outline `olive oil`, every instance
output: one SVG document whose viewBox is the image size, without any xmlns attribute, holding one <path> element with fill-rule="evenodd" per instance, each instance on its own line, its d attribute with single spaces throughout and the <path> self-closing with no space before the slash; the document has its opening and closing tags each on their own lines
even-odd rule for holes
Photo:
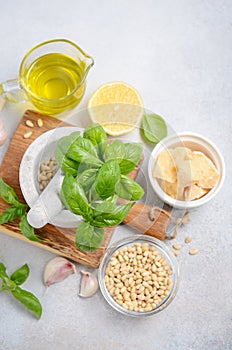
<svg viewBox="0 0 232 350">
<path fill-rule="evenodd" d="M 84 61 L 76 61 L 69 56 L 61 53 L 49 53 L 42 56 L 33 61 L 24 72 L 22 79 L 26 88 L 27 93 L 35 106 L 44 112 L 51 114 L 56 114 L 73 107 L 80 102 L 85 90 L 85 80 L 84 78 L 86 65 Z"/>
</svg>

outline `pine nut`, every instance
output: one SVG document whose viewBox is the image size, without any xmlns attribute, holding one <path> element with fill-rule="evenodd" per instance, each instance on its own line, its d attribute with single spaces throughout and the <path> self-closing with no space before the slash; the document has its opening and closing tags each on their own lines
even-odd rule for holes
<svg viewBox="0 0 232 350">
<path fill-rule="evenodd" d="M 32 131 L 25 133 L 23 136 L 24 139 L 27 139 L 31 137 L 32 133 Z"/>
<path fill-rule="evenodd" d="M 25 124 L 29 127 L 33 128 L 34 126 L 33 122 L 29 120 L 26 120 Z"/>
<path fill-rule="evenodd" d="M 43 121 L 40 117 L 37 121 L 38 128 L 39 126 L 41 128 L 43 125 Z"/>
<path fill-rule="evenodd" d="M 173 254 L 176 256 L 179 256 L 179 251 L 175 250 L 173 250 Z"/>
<path fill-rule="evenodd" d="M 194 255 L 198 253 L 200 251 L 197 249 L 191 249 L 189 252 L 190 255 Z"/>
<path fill-rule="evenodd" d="M 182 246 L 179 244 L 173 244 L 173 246 L 172 247 L 176 250 L 180 250 Z"/>
<path fill-rule="evenodd" d="M 191 236 L 187 236 L 185 239 L 185 243 L 190 243 L 192 241 L 192 237 Z"/>
</svg>

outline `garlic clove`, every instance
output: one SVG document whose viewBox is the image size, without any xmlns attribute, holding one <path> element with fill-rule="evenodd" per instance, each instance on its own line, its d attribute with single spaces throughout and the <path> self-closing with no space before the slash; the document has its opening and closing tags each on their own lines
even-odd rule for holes
<svg viewBox="0 0 232 350">
<path fill-rule="evenodd" d="M 51 259 L 46 266 L 44 273 L 44 281 L 45 285 L 49 287 L 51 284 L 62 281 L 70 275 L 74 273 L 76 273 L 76 269 L 74 264 L 73 264 L 68 260 L 64 258 L 60 257 L 56 257 L 56 258 Z"/>
<path fill-rule="evenodd" d="M 98 289 L 98 283 L 97 279 L 95 275 L 87 271 L 82 271 L 84 270 L 80 271 L 82 275 L 80 286 L 80 289 L 79 296 L 86 298 L 91 296 L 96 293 L 96 292 Z"/>
<path fill-rule="evenodd" d="M 0 120 L 0 146 L 2 146 L 6 141 L 8 135 L 3 122 L 4 121 Z"/>
</svg>

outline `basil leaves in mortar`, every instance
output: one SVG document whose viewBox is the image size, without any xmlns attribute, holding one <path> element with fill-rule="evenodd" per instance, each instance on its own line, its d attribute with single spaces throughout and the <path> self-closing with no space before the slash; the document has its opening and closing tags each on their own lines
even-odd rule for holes
<svg viewBox="0 0 232 350">
<path fill-rule="evenodd" d="M 124 143 L 119 140 L 115 140 L 109 143 L 105 132 L 101 125 L 97 124 L 93 124 L 88 127 L 81 136 L 79 132 L 75 132 L 60 139 L 55 150 L 55 159 L 65 175 L 60 192 L 60 197 L 65 207 L 72 212 L 82 216 L 83 220 L 77 229 L 76 234 L 76 246 L 83 251 L 91 252 L 98 248 L 101 244 L 104 236 L 104 227 L 109 226 L 114 226 L 122 222 L 134 204 L 134 200 L 140 199 L 144 193 L 142 187 L 126 175 L 132 171 L 136 166 L 141 158 L 143 148 L 141 143 Z M 123 204 L 118 204 L 119 197 L 133 202 Z"/>
</svg>

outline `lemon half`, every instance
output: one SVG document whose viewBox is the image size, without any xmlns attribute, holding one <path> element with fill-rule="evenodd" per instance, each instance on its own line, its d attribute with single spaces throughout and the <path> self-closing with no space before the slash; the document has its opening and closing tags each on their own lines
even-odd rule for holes
<svg viewBox="0 0 232 350">
<path fill-rule="evenodd" d="M 124 82 L 119 81 L 115 81 L 104 84 L 97 89 L 90 98 L 88 102 L 88 112 L 91 119 L 94 123 L 98 123 L 102 125 L 106 132 L 108 134 L 112 136 L 119 136 L 128 133 L 137 127 L 143 114 L 143 102 L 141 97 L 137 91 L 131 86 Z"/>
</svg>

